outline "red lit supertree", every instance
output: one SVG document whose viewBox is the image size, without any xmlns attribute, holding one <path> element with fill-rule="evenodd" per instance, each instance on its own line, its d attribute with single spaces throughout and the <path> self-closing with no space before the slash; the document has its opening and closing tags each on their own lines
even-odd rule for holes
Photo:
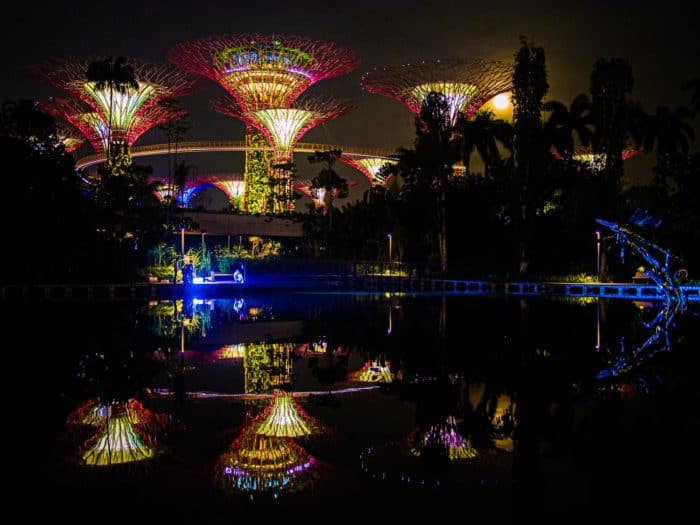
<svg viewBox="0 0 700 525">
<path fill-rule="evenodd" d="M 171 50 L 168 56 L 169 60 L 186 71 L 204 76 L 217 82 L 233 97 L 236 112 L 246 113 L 261 110 L 288 108 L 293 104 L 300 94 L 318 81 L 350 72 L 357 66 L 357 59 L 351 50 L 339 47 L 331 42 L 316 41 L 302 37 L 287 35 L 235 34 L 210 37 L 181 43 Z M 256 150 L 254 146 L 267 146 L 265 138 L 246 119 L 246 139 L 251 149 L 246 151 L 243 205 L 244 211 L 265 212 L 270 190 L 268 176 L 272 155 L 261 150 Z"/>
<path fill-rule="evenodd" d="M 294 145 L 313 127 L 340 116 L 354 108 L 351 104 L 330 99 L 315 99 L 309 98 L 297 101 L 293 107 L 281 107 L 252 110 L 247 110 L 237 104 L 236 100 L 229 97 L 223 97 L 214 101 L 213 106 L 215 110 L 239 119 L 261 132 L 273 147 L 275 164 L 292 163 Z M 274 204 L 274 212 L 290 211 L 293 205 L 291 176 L 288 170 L 279 169 L 271 175 L 279 189 Z"/>
<path fill-rule="evenodd" d="M 127 64 L 132 67 L 138 87 L 110 86 L 107 80 L 105 87 L 87 79 L 87 71 L 91 64 L 100 60 L 86 58 L 70 58 L 48 61 L 32 69 L 35 75 L 50 85 L 68 92 L 73 97 L 76 107 L 72 108 L 71 114 L 92 115 L 78 120 L 91 120 L 89 126 L 97 130 L 102 147 L 110 153 L 109 163 L 119 166 L 130 164 L 129 148 L 139 136 L 162 121 L 182 114 L 181 111 L 159 106 L 160 101 L 189 93 L 197 84 L 196 80 L 171 65 L 157 65 L 141 59 L 128 59 Z M 77 126 L 95 146 L 93 131 L 86 134 L 82 127 Z M 89 108 L 84 111 L 78 100 Z"/>
<path fill-rule="evenodd" d="M 444 95 L 449 106 L 451 122 L 455 123 L 460 113 L 470 119 L 484 104 L 497 95 L 512 90 L 513 65 L 505 62 L 478 60 L 471 61 L 453 60 L 424 61 L 416 64 L 406 64 L 396 67 L 377 68 L 363 75 L 361 82 L 362 87 L 369 92 L 386 96 L 398 100 L 415 113 L 419 114 L 423 103 L 429 93 L 436 92 Z"/>
</svg>

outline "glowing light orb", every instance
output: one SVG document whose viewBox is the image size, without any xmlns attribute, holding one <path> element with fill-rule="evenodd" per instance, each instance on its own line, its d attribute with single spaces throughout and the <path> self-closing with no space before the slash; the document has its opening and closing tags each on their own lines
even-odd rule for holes
<svg viewBox="0 0 700 525">
<path fill-rule="evenodd" d="M 493 106 L 499 110 L 503 110 L 507 108 L 510 104 L 510 99 L 507 94 L 503 93 L 496 96 L 493 100 Z"/>
</svg>

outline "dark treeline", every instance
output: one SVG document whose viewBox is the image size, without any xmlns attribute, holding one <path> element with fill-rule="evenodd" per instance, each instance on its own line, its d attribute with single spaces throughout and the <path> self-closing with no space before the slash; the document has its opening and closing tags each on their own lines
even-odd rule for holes
<svg viewBox="0 0 700 525">
<path fill-rule="evenodd" d="M 59 140 L 54 119 L 41 112 L 34 102 L 26 100 L 17 102 L 4 102 L 0 116 L 0 155 L 3 160 L 4 185 L 0 205 L 1 220 L 4 227 L 4 244 L 7 248 L 0 264 L 0 282 L 30 284 L 57 282 L 117 282 L 134 279 L 139 265 L 145 265 L 147 249 L 161 241 L 164 235 L 178 227 L 177 220 L 168 207 L 160 204 L 153 194 L 154 186 L 147 181 L 151 169 L 130 164 L 117 174 L 108 169 L 101 170 L 98 177 L 89 178 L 76 172 L 74 160 Z"/>
<path fill-rule="evenodd" d="M 416 121 L 415 148 L 398 150 L 399 164 L 387 167 L 384 175 L 392 177 L 386 187 L 376 186 L 366 192 L 360 201 L 346 205 L 334 217 L 334 231 L 343 235 L 331 235 L 322 221 L 309 220 L 308 232 L 335 257 L 389 260 L 387 236 L 391 233 L 393 244 L 392 260 L 428 264 L 456 275 L 477 276 L 523 273 L 545 275 L 595 272 L 595 218 L 624 222 L 639 207 L 662 219 L 659 229 L 640 233 L 670 249 L 692 270 L 700 261 L 698 237 L 700 214 L 698 210 L 700 156 L 689 153 L 694 134 L 690 119 L 698 114 L 698 81 L 688 82 L 693 109 L 660 107 L 654 114 L 646 114 L 631 97 L 634 81 L 629 65 L 622 59 L 600 59 L 594 64 L 590 79 L 590 93 L 577 95 L 570 105 L 545 100 L 548 84 L 544 50 L 524 40 L 515 56 L 513 84 L 514 119 L 512 125 L 485 111 L 450 124 L 445 98 L 435 93 L 427 98 Z M 623 190 L 624 160 L 630 152 L 656 156 L 650 186 L 629 185 Z M 617 258 L 609 241 L 604 251 L 603 270 L 614 277 Z M 479 155 L 484 172 L 474 173 L 472 155 Z"/>
</svg>

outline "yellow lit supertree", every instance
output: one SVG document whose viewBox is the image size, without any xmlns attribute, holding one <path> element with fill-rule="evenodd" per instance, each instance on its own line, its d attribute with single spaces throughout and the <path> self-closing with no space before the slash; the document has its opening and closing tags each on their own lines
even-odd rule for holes
<svg viewBox="0 0 700 525">
<path fill-rule="evenodd" d="M 511 91 L 513 68 L 512 64 L 497 61 L 449 59 L 445 60 L 423 61 L 392 67 L 377 68 L 364 74 L 361 83 L 362 87 L 369 92 L 393 98 L 399 101 L 415 114 L 419 115 L 423 103 L 431 92 L 442 94 L 448 103 L 451 124 L 455 124 L 460 113 L 469 119 L 485 104 L 491 99 L 500 94 Z"/>
<path fill-rule="evenodd" d="M 315 459 L 291 438 L 267 436 L 256 433 L 254 425 L 248 425 L 233 442 L 228 451 L 221 456 L 217 464 L 217 472 L 226 488 L 242 492 L 277 492 L 299 489 L 312 479 Z"/>
<path fill-rule="evenodd" d="M 255 432 L 260 435 L 276 437 L 298 437 L 307 436 L 319 431 L 321 427 L 317 421 L 306 413 L 292 397 L 289 393 L 282 390 L 274 390 L 271 402 L 255 420 Z"/>
<path fill-rule="evenodd" d="M 213 106 L 215 110 L 242 120 L 259 131 L 266 137 L 273 148 L 273 160 L 276 165 L 283 165 L 292 162 L 294 146 L 310 129 L 354 109 L 351 104 L 330 99 L 308 98 L 295 102 L 294 107 L 277 107 L 250 111 L 239 105 L 236 100 L 230 97 L 224 97 L 214 101 Z M 271 179 L 275 182 L 276 190 L 273 202 L 273 212 L 285 212 L 293 209 L 291 172 L 283 168 L 271 171 Z"/>
<path fill-rule="evenodd" d="M 96 435 L 87 441 L 81 456 L 83 464 L 87 466 L 109 466 L 142 461 L 150 459 L 156 454 L 153 440 L 149 430 L 158 430 L 164 421 L 143 407 L 138 401 L 131 400 L 127 402 L 117 402 L 106 405 L 94 404 L 92 408 L 87 404 L 82 405 L 68 420 L 79 420 L 83 424 L 95 426 L 99 429 Z"/>
<path fill-rule="evenodd" d="M 391 371 L 389 361 L 370 360 L 365 362 L 362 368 L 350 376 L 356 381 L 376 383 L 391 383 L 394 379 L 394 375 Z"/>
<path fill-rule="evenodd" d="M 142 59 L 132 58 L 123 61 L 118 58 L 114 62 L 110 57 L 103 60 L 91 58 L 71 58 L 48 61 L 33 68 L 34 74 L 50 85 L 69 93 L 74 103 L 81 102 L 70 108 L 60 105 L 52 110 L 53 103 L 50 99 L 45 105 L 46 109 L 80 129 L 96 150 L 108 152 L 108 164 L 115 172 L 131 163 L 129 151 L 135 140 L 146 131 L 164 121 L 181 115 L 183 111 L 159 105 L 161 101 L 189 93 L 196 85 L 196 80 L 171 65 L 158 65 Z M 106 77 L 101 81 L 88 80 L 88 71 L 94 64 L 103 65 L 102 71 Z M 133 82 L 119 83 L 127 77 L 119 74 L 129 68 L 133 71 Z M 100 137 L 94 141 L 94 134 Z"/>
</svg>

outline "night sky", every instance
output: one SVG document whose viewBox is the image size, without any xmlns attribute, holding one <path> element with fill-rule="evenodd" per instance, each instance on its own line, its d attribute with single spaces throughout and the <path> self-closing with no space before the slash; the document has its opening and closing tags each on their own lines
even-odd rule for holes
<svg viewBox="0 0 700 525">
<path fill-rule="evenodd" d="M 650 113 L 659 105 L 688 105 L 691 96 L 680 88 L 685 81 L 699 74 L 700 41 L 696 37 L 696 20 L 677 2 L 657 2 L 656 7 L 643 7 L 635 2 L 561 2 L 557 8 L 535 2 L 455 2 L 451 1 L 411 2 L 377 1 L 331 2 L 230 0 L 225 2 L 51 2 L 17 2 L 5 16 L 2 33 L 3 69 L 0 79 L 0 99 L 33 98 L 62 94 L 27 76 L 26 66 L 50 57 L 83 56 L 138 56 L 164 63 L 167 51 L 179 41 L 226 33 L 249 32 L 295 34 L 352 48 L 361 60 L 358 69 L 347 75 L 319 82 L 308 92 L 352 100 L 359 109 L 309 132 L 302 140 L 390 148 L 413 144 L 413 115 L 397 101 L 364 92 L 358 84 L 362 73 L 377 66 L 392 65 L 423 59 L 456 57 L 510 60 L 518 48 L 521 34 L 545 48 L 550 82 L 549 98 L 568 103 L 579 93 L 588 92 L 591 68 L 598 57 L 624 57 L 630 62 L 636 82 L 632 96 Z M 194 123 L 187 140 L 243 138 L 243 124 L 209 110 L 209 99 L 224 92 L 215 82 L 206 80 L 205 87 L 184 100 Z M 196 165 L 199 173 L 243 170 L 242 154 L 204 154 L 190 155 L 187 160 Z M 355 199 L 368 187 L 360 175 L 344 167 L 340 170 L 345 177 L 362 182 L 350 194 Z M 634 159 L 627 164 L 636 177 L 644 178 L 650 162 Z M 301 155 L 296 158 L 301 177 L 311 177 L 315 172 Z M 164 142 L 161 132 L 153 131 L 143 136 L 137 144 Z M 159 171 L 165 164 L 151 157 L 142 159 Z"/>
</svg>

